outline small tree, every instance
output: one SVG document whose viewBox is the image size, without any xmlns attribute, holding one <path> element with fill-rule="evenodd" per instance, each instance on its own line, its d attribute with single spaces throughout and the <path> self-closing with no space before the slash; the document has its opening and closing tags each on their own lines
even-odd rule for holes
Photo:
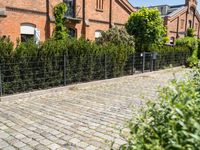
<svg viewBox="0 0 200 150">
<path fill-rule="evenodd" d="M 102 37 L 98 38 L 97 41 L 98 44 L 104 44 L 110 42 L 108 43 L 112 43 L 116 45 L 126 45 L 134 47 L 135 43 L 134 41 L 134 37 L 129 35 L 126 30 L 125 28 L 121 28 L 116 27 L 112 28 L 105 32 L 102 32 Z"/>
<path fill-rule="evenodd" d="M 141 51 L 148 50 L 150 45 L 155 44 L 160 44 L 164 41 L 162 39 L 165 34 L 165 28 L 163 22 L 163 18 L 162 20 L 161 15 L 158 9 L 152 8 L 153 9 L 146 8 L 142 8 L 137 12 L 132 13 L 127 23 L 126 24 L 126 28 L 129 34 L 134 36 L 135 37 L 136 47 L 136 51 Z"/>
<path fill-rule="evenodd" d="M 53 37 L 58 40 L 65 39 L 67 36 L 67 29 L 65 25 L 65 19 L 64 17 L 67 10 L 67 7 L 65 3 L 61 3 L 57 5 L 56 5 L 54 9 L 55 23 L 56 26 L 54 32 Z"/>
</svg>

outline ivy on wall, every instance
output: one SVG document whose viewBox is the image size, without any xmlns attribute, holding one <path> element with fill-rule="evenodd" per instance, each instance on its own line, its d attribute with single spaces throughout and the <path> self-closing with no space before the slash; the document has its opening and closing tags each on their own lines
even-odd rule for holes
<svg viewBox="0 0 200 150">
<path fill-rule="evenodd" d="M 59 40 L 66 39 L 68 34 L 67 33 L 67 29 L 65 25 L 65 14 L 67 10 L 67 7 L 65 3 L 58 3 L 60 4 L 56 5 L 54 9 L 55 23 L 56 26 L 53 34 L 54 39 Z"/>
</svg>

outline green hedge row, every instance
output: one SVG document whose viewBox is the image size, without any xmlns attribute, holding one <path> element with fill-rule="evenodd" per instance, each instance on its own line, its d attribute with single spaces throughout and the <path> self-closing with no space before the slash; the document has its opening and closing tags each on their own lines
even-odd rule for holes
<svg viewBox="0 0 200 150">
<path fill-rule="evenodd" d="M 199 62 L 198 57 L 198 47 L 199 49 L 198 44 L 198 40 L 196 38 L 190 37 L 184 37 L 186 38 L 181 38 L 176 40 L 176 45 L 181 46 L 187 46 L 190 50 L 191 55 L 188 59 L 188 64 L 190 67 L 194 67 L 198 65 Z"/>
<path fill-rule="evenodd" d="M 107 43 L 106 45 L 98 45 L 93 42 L 89 42 L 85 40 L 81 39 L 80 40 L 72 39 L 62 40 L 58 41 L 51 39 L 39 45 L 36 45 L 31 41 L 24 43 L 19 44 L 14 50 L 13 48 L 13 44 L 6 38 L 0 40 L 0 59 L 3 88 L 3 92 L 6 94 L 10 94 L 34 89 L 45 88 L 64 85 L 64 83 L 68 84 L 78 82 L 83 82 L 100 79 L 117 77 L 130 72 L 125 69 L 128 57 L 134 53 L 134 49 L 126 45 L 115 45 L 111 43 Z"/>
<path fill-rule="evenodd" d="M 191 55 L 191 53 L 190 49 L 186 46 L 176 46 L 165 45 L 161 46 L 152 46 L 151 49 L 152 52 L 156 52 L 157 54 L 156 63 L 155 65 L 157 69 L 161 69 L 172 66 L 175 67 L 175 66 L 188 65 L 188 59 Z"/>
<path fill-rule="evenodd" d="M 9 94 L 36 89 L 45 88 L 80 82 L 85 82 L 95 80 L 117 77 L 125 75 L 129 75 L 133 73 L 135 68 L 140 71 L 142 70 L 142 57 L 134 52 L 134 48 L 126 45 L 109 43 L 99 45 L 94 42 L 87 41 L 82 39 L 76 40 L 77 39 L 56 40 L 50 39 L 43 43 L 37 45 L 30 41 L 18 44 L 14 50 L 13 43 L 7 38 L 0 38 L 0 60 L 2 84 L 4 94 Z M 165 46 L 152 49 L 159 54 L 156 63 L 157 69 L 165 68 L 171 64 L 175 66 L 184 64 L 189 56 L 188 49 L 187 47 L 174 47 Z M 146 59 L 146 66 L 150 65 L 150 61 Z"/>
</svg>

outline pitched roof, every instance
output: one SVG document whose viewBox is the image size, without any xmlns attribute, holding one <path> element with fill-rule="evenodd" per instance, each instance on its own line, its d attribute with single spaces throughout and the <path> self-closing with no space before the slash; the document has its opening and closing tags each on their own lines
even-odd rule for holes
<svg viewBox="0 0 200 150">
<path fill-rule="evenodd" d="M 136 10 L 136 8 L 135 8 L 130 4 L 128 0 L 116 0 L 123 5 L 129 13 L 135 12 Z"/>
<path fill-rule="evenodd" d="M 151 6 L 148 8 L 158 8 L 158 9 L 161 13 L 162 17 L 168 16 L 166 17 L 171 17 L 175 15 L 183 10 L 187 8 L 187 6 L 185 5 L 171 5 L 173 6 L 165 5 L 159 5 L 155 6 Z"/>
</svg>

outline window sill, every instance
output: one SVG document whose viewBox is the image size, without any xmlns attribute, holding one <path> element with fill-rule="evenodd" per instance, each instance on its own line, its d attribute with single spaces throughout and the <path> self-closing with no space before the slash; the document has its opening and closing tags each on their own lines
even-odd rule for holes
<svg viewBox="0 0 200 150">
<path fill-rule="evenodd" d="M 96 11 L 101 12 L 103 12 L 103 9 L 96 9 Z"/>
</svg>

